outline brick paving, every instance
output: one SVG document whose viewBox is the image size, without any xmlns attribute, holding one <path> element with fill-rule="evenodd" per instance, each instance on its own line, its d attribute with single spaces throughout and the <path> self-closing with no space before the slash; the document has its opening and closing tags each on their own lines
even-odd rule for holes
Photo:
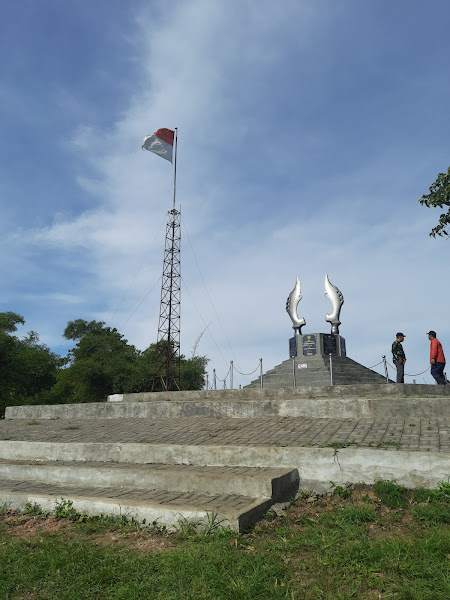
<svg viewBox="0 0 450 600">
<path fill-rule="evenodd" d="M 393 451 L 412 450 L 421 451 L 450 452 L 450 419 L 420 419 L 416 418 L 364 419 L 322 418 L 316 419 L 300 417 L 266 417 L 251 419 L 195 417 L 165 419 L 143 419 L 133 418 L 111 419 L 63 419 L 35 420 L 17 419 L 0 421 L 0 440 L 12 440 L 68 443 L 99 442 L 164 444 L 177 445 L 241 446 L 321 447 L 355 446 L 376 448 Z"/>
</svg>

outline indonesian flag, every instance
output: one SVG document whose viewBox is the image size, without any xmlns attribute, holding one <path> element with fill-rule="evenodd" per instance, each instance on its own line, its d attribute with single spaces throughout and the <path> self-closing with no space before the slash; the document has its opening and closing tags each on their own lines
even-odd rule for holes
<svg viewBox="0 0 450 600">
<path fill-rule="evenodd" d="M 147 136 L 143 139 L 142 148 L 157 154 L 172 163 L 172 157 L 174 138 L 174 131 L 166 128 L 163 128 L 158 130 L 152 135 Z"/>
</svg>

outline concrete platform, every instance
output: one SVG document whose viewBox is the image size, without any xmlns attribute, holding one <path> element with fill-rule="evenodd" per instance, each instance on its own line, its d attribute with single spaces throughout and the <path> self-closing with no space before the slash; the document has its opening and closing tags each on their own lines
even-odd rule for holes
<svg viewBox="0 0 450 600">
<path fill-rule="evenodd" d="M 7 407 L 5 419 L 60 419 L 125 418 L 168 419 L 186 417 L 219 417 L 248 418 L 273 417 L 348 418 L 354 419 L 365 418 L 450 418 L 450 386 L 402 384 L 360 384 L 337 386 L 275 388 L 207 391 L 118 394 L 109 396 L 107 403 Z"/>
<path fill-rule="evenodd" d="M 332 484 L 373 483 L 379 479 L 392 479 L 408 487 L 432 487 L 450 478 L 450 436 L 449 395 L 446 388 L 435 386 L 382 385 L 369 387 L 345 386 L 322 391 L 297 388 L 260 393 L 254 390 L 224 394 L 194 392 L 168 398 L 155 393 L 136 402 L 136 394 L 111 403 L 8 408 L 7 419 L 0 421 L 0 500 L 19 508 L 29 501 L 39 503 L 47 511 L 62 497 L 73 500 L 78 511 L 89 513 L 129 514 L 137 519 L 174 525 L 179 517 L 203 522 L 213 511 L 238 531 L 246 528 L 275 502 L 291 498 L 298 487 L 319 492 L 330 490 Z M 315 411 L 329 416 L 298 416 Z"/>
</svg>

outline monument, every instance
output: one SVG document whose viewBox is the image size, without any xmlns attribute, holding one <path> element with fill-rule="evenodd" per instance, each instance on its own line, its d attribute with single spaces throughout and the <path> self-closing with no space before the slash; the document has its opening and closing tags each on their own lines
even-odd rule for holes
<svg viewBox="0 0 450 600">
<path fill-rule="evenodd" d="M 331 313 L 325 315 L 325 321 L 331 325 L 331 333 L 302 333 L 302 329 L 306 324 L 305 317 L 298 317 L 298 305 L 302 298 L 300 281 L 297 275 L 294 288 L 289 295 L 286 302 L 286 310 L 291 320 L 295 335 L 289 339 L 289 359 L 274 368 L 263 375 L 263 387 L 312 386 L 337 384 L 342 385 L 360 383 L 386 383 L 386 378 L 347 357 L 345 338 L 340 335 L 339 328 L 341 324 L 340 314 L 344 301 L 344 297 L 340 289 L 331 283 L 327 273 L 325 275 L 324 284 L 325 290 L 324 294 L 331 302 Z M 244 387 L 261 387 L 261 380 L 259 379 Z"/>
<path fill-rule="evenodd" d="M 331 314 L 326 314 L 325 320 L 331 324 L 331 334 L 319 333 L 302 335 L 301 329 L 306 323 L 305 318 L 299 318 L 297 312 L 299 302 L 302 298 L 300 281 L 297 275 L 295 287 L 289 295 L 286 304 L 286 310 L 293 324 L 294 333 L 294 337 L 289 340 L 289 355 L 291 359 L 300 356 L 314 356 L 318 355 L 327 356 L 346 356 L 346 350 L 345 339 L 339 334 L 340 316 L 340 312 L 344 303 L 344 298 L 342 292 L 329 281 L 328 273 L 325 276 L 325 296 L 332 302 L 332 310 Z"/>
</svg>

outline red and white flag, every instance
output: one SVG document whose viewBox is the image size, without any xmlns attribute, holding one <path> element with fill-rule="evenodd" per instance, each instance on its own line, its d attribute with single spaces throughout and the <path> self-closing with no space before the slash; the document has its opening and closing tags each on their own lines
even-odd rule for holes
<svg viewBox="0 0 450 600">
<path fill-rule="evenodd" d="M 157 154 L 162 157 L 172 162 L 172 156 L 174 140 L 174 131 L 166 128 L 163 128 L 158 130 L 152 135 L 147 136 L 143 139 L 142 148 Z"/>
</svg>

